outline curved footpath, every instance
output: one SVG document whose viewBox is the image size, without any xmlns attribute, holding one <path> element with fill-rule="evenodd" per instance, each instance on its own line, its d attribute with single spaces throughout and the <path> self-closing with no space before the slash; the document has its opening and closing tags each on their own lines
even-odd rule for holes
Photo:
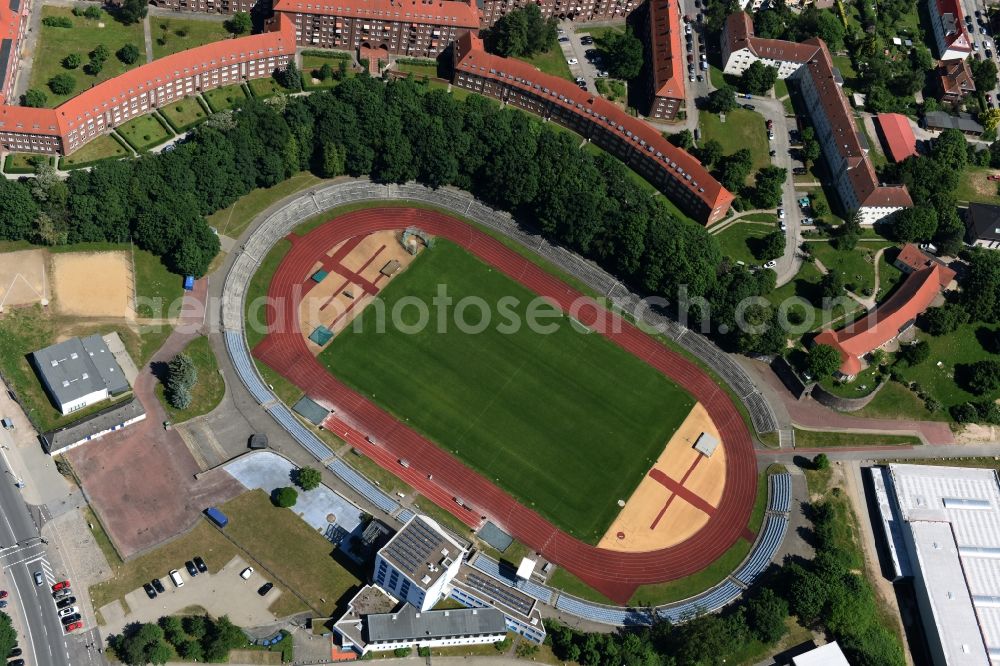
<svg viewBox="0 0 1000 666">
<path fill-rule="evenodd" d="M 348 430 L 348 439 L 365 443 L 365 434 L 406 449 L 412 460 L 417 449 L 433 460 L 435 479 L 455 489 L 469 488 L 468 497 L 475 497 L 484 510 L 528 544 L 614 598 L 626 600 L 637 585 L 684 577 L 705 567 L 745 533 L 755 487 L 755 459 L 751 437 L 730 397 L 696 366 L 628 324 L 615 342 L 633 351 L 683 385 L 709 409 L 730 449 L 730 484 L 714 519 L 698 536 L 674 548 L 643 554 L 612 553 L 581 543 L 558 530 L 442 451 L 336 382 L 308 352 L 299 332 L 272 336 L 260 347 L 261 357 L 350 411 L 353 425 L 363 425 L 365 432 Z M 287 409 L 265 388 L 247 355 L 243 330 L 243 302 L 248 281 L 269 249 L 305 218 L 351 201 L 389 199 L 424 199 L 497 228 L 507 226 L 522 234 L 508 217 L 484 207 L 467 194 L 448 190 L 432 191 L 417 185 L 377 186 L 362 180 L 331 185 L 300 196 L 271 215 L 249 238 L 227 276 L 222 306 L 227 345 L 235 366 L 253 396 L 317 457 L 329 458 L 329 451 L 308 441 L 312 434 L 286 419 Z M 451 238 L 531 288 L 564 304 L 579 295 L 489 236 L 456 219 L 428 211 L 412 211 L 417 224 L 429 232 Z M 400 227 L 399 209 L 392 210 L 396 218 L 390 226 L 377 215 L 353 217 L 355 224 L 327 224 L 310 234 L 308 243 L 296 243 L 274 277 L 271 296 L 291 297 L 291 286 L 300 280 L 317 247 L 329 248 L 340 239 L 377 229 Z M 596 276 L 611 284 L 605 291 L 620 289 L 617 283 L 587 262 L 574 258 L 585 281 Z M 441 487 L 422 489 L 447 507 L 452 497 L 441 499 Z M 765 567 L 780 543 L 780 537 L 767 554 Z M 549 246 L 549 253 L 566 252 Z M 747 559 L 760 559 L 760 550 Z"/>
</svg>

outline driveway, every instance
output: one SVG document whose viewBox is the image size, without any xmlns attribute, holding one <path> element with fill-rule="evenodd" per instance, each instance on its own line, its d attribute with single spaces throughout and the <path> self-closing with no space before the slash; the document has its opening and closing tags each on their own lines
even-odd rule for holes
<svg viewBox="0 0 1000 666">
<path fill-rule="evenodd" d="M 276 586 L 264 597 L 258 596 L 257 591 L 267 580 L 256 572 L 247 580 L 243 580 L 239 574 L 248 564 L 241 558 L 237 556 L 217 572 L 205 572 L 193 578 L 189 576 L 181 562 L 175 563 L 185 582 L 182 588 L 175 587 L 165 572 L 162 580 L 166 590 L 154 599 L 149 599 L 141 587 L 126 594 L 125 599 L 131 612 L 123 617 L 120 613 L 111 613 L 112 617 L 101 611 L 107 622 L 101 629 L 104 635 L 119 633 L 125 625 L 134 622 L 155 622 L 162 616 L 177 614 L 189 607 L 202 607 L 212 616 L 228 615 L 231 621 L 238 626 L 251 627 L 273 623 L 276 618 L 267 608 L 280 596 L 280 591 Z"/>
</svg>

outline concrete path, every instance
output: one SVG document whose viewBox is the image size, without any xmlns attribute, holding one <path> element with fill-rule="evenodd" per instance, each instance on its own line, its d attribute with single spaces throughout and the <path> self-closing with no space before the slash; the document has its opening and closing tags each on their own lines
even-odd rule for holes
<svg viewBox="0 0 1000 666">
<path fill-rule="evenodd" d="M 152 62 L 154 58 L 150 20 L 150 16 L 147 14 L 143 21 L 143 25 L 145 49 L 146 61 L 148 63 Z"/>
</svg>

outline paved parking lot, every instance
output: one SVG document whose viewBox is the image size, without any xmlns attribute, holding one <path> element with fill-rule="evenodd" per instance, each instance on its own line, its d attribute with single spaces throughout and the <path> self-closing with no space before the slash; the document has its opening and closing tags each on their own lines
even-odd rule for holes
<svg viewBox="0 0 1000 666">
<path fill-rule="evenodd" d="M 166 589 L 154 599 L 149 599 L 141 587 L 126 594 L 125 599 L 131 611 L 127 616 L 123 616 L 117 603 L 106 606 L 101 610 L 107 624 L 101 628 L 105 635 L 119 633 L 126 624 L 133 622 L 154 622 L 162 616 L 174 614 L 193 606 L 201 607 L 214 616 L 228 615 L 233 623 L 247 628 L 272 623 L 277 618 L 267 609 L 281 595 L 277 586 L 264 597 L 258 596 L 257 591 L 267 580 L 256 572 L 247 580 L 243 580 L 239 574 L 247 565 L 241 557 L 235 557 L 218 572 L 210 571 L 191 578 L 185 569 L 183 562 L 177 562 L 176 567 L 181 574 L 184 582 L 183 587 L 175 587 L 165 571 L 161 579 Z"/>
</svg>

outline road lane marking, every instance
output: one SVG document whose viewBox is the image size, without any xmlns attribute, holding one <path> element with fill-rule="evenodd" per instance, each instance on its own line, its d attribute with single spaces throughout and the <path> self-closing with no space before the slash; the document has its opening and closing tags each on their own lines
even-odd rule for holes
<svg viewBox="0 0 1000 666">
<path fill-rule="evenodd" d="M 28 619 L 25 605 L 14 575 L 10 575 L 10 581 L 18 600 L 18 605 L 21 610 L 21 615 L 24 621 L 25 627 L 28 637 L 28 643 L 31 648 L 32 658 L 32 662 L 37 664 L 37 652 L 35 648 L 33 637 L 31 630 L 31 623 Z M 40 608 L 38 613 L 41 615 Z"/>
</svg>

